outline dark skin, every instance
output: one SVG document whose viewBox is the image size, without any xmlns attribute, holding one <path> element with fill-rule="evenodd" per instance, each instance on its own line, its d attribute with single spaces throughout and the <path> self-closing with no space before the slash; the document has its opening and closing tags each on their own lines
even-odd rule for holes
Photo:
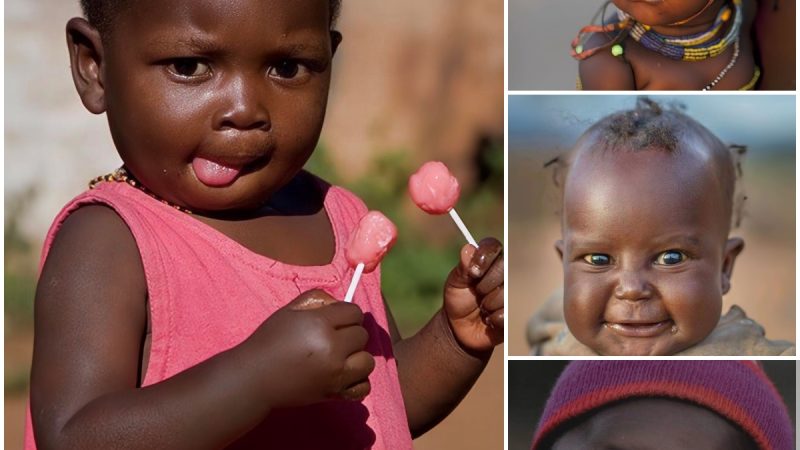
<svg viewBox="0 0 800 450">
<path fill-rule="evenodd" d="M 686 61 L 674 60 L 647 49 L 628 36 L 623 42 L 624 53 L 622 57 L 612 56 L 610 48 L 601 50 L 589 58 L 580 61 L 579 74 L 583 89 L 588 90 L 699 90 L 714 80 L 731 60 L 734 50 L 732 43 L 721 55 L 700 61 Z M 641 22 L 652 26 L 653 30 L 666 35 L 688 35 L 705 31 L 712 25 L 725 0 L 716 0 L 704 11 L 685 24 L 671 25 L 676 22 L 693 16 L 707 5 L 707 0 L 674 1 L 666 0 L 651 2 L 644 0 L 615 0 L 614 4 Z M 753 76 L 755 66 L 753 44 L 749 38 L 755 13 L 755 3 L 751 0 L 743 0 L 744 17 L 740 32 L 740 53 L 736 63 L 713 89 L 718 90 L 736 90 L 748 83 Z M 583 47 L 590 49 L 607 43 L 614 37 L 606 34 L 593 34 Z"/>
<path fill-rule="evenodd" d="M 341 37 L 330 29 L 327 0 L 302 0 L 303 4 L 246 0 L 229 2 L 175 0 L 169 8 L 154 0 L 141 0 L 115 20 L 112 34 L 103 37 L 83 19 L 72 19 L 66 26 L 75 85 L 88 111 L 107 114 L 113 139 L 126 166 L 147 187 L 161 197 L 195 211 L 193 216 L 258 254 L 295 265 L 328 265 L 335 252 L 334 238 L 317 181 L 301 169 L 317 143 L 327 100 L 332 56 Z M 369 393 L 374 357 L 364 350 L 368 334 L 362 326 L 363 314 L 357 305 L 343 303 L 318 290 L 303 293 L 264 321 L 246 341 L 162 382 L 140 387 L 148 364 L 149 326 L 146 284 L 137 246 L 128 228 L 110 208 L 87 205 L 66 219 L 44 264 L 36 294 L 34 359 L 32 368 L 31 405 L 37 448 L 219 448 L 233 443 L 277 409 L 312 404 L 331 399 L 361 400 Z M 444 306 L 418 334 L 402 340 L 386 308 L 411 433 L 418 436 L 446 416 L 466 394 L 503 338 L 504 295 L 502 246 L 496 239 L 484 239 L 477 249 L 466 245 L 444 285 Z M 236 179 L 219 187 L 205 182 L 192 163 L 204 158 L 237 169 Z"/>
<path fill-rule="evenodd" d="M 700 450 L 757 450 L 754 441 L 743 431 L 717 414 L 700 406 L 672 399 L 656 398 L 641 398 L 623 402 L 603 408 L 588 419 L 566 430 L 554 443 L 551 450 L 574 450 L 590 448 L 600 450 L 669 450 L 673 449 Z"/>
<path fill-rule="evenodd" d="M 658 150 L 591 152 L 592 138 L 582 141 L 570 165 L 565 184 L 561 239 L 555 244 L 564 268 L 564 315 L 569 330 L 583 344 L 602 355 L 671 355 L 694 345 L 709 335 L 719 321 L 723 294 L 729 290 L 734 261 L 745 243 L 739 238 L 728 238 L 730 215 L 723 192 L 726 180 L 720 178 L 723 173 L 699 136 L 685 136 L 678 153 Z"/>
<path fill-rule="evenodd" d="M 759 83 L 759 90 L 795 90 L 796 86 L 795 64 L 796 60 L 795 22 L 796 14 L 796 2 L 785 0 L 759 0 L 757 13 L 754 26 L 754 34 L 758 48 L 759 62 L 762 69 L 762 78 Z"/>
</svg>

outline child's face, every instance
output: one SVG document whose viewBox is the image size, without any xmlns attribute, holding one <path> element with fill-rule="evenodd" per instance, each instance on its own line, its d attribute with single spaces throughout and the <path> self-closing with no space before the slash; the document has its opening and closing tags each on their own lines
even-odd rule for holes
<svg viewBox="0 0 800 450">
<path fill-rule="evenodd" d="M 702 407 L 675 400 L 656 398 L 644 398 L 626 401 L 604 408 L 580 424 L 566 430 L 554 443 L 551 450 L 606 449 L 676 449 L 747 450 L 756 448 L 752 439 L 737 427 L 715 413 Z"/>
<path fill-rule="evenodd" d="M 574 337 L 600 354 L 613 355 L 669 355 L 689 347 L 709 335 L 720 317 L 722 296 L 727 290 L 734 259 L 742 244 L 740 239 L 727 240 L 729 209 L 725 208 L 718 171 L 708 168 L 714 164 L 688 149 L 678 155 L 659 150 L 594 152 L 580 153 L 571 165 L 565 182 L 562 238 L 556 245 L 562 258 L 564 273 L 564 308 L 566 322 Z"/>
<path fill-rule="evenodd" d="M 639 22 L 650 25 L 666 25 L 675 23 L 684 20 L 693 16 L 705 8 L 709 0 L 612 0 L 616 7 L 629 14 Z"/>
<path fill-rule="evenodd" d="M 334 44 L 329 29 L 329 0 L 299 0 L 292 2 L 276 0 L 174 0 L 168 1 L 138 0 L 130 10 L 123 11 L 115 22 L 111 36 L 103 43 L 104 63 L 102 76 L 107 114 L 114 141 L 125 164 L 145 186 L 167 200 L 194 210 L 209 211 L 257 207 L 301 169 L 317 144 L 325 112 Z"/>
</svg>

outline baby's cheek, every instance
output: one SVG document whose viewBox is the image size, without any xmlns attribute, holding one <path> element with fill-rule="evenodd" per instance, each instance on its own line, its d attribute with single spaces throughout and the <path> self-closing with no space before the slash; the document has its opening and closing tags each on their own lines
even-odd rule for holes
<svg viewBox="0 0 800 450">
<path fill-rule="evenodd" d="M 709 282 L 709 278 L 704 276 L 696 276 L 694 277 L 686 277 L 671 285 L 669 291 L 664 293 L 665 305 L 678 326 L 691 340 L 696 342 L 708 336 L 716 325 L 721 314 L 722 300 L 720 290 L 716 288 L 714 283 Z"/>
<path fill-rule="evenodd" d="M 574 335 L 578 336 L 592 334 L 594 329 L 600 325 L 608 298 L 604 293 L 605 287 L 601 277 L 589 277 L 584 274 L 567 274 L 565 278 L 564 297 L 566 323 Z"/>
</svg>

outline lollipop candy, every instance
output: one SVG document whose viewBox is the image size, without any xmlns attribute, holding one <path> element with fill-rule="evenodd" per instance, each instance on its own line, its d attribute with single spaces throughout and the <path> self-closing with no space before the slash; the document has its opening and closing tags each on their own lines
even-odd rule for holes
<svg viewBox="0 0 800 450">
<path fill-rule="evenodd" d="M 460 187 L 457 179 L 452 175 L 444 164 L 438 161 L 431 161 L 422 165 L 409 179 L 409 192 L 415 204 L 427 213 L 438 215 L 448 213 L 454 221 L 468 242 L 477 248 L 477 244 L 455 210 L 454 207 L 458 200 L 460 193 Z"/>
<path fill-rule="evenodd" d="M 443 163 L 436 161 L 426 162 L 416 173 L 409 178 L 409 192 L 414 202 L 427 213 L 438 215 L 444 214 L 452 210 L 458 200 L 460 193 L 460 186 L 457 180 Z"/>
<path fill-rule="evenodd" d="M 371 211 L 361 218 L 345 249 L 345 256 L 349 264 L 355 268 L 355 272 L 344 301 L 351 302 L 362 272 L 372 272 L 397 239 L 397 230 L 394 224 L 379 211 Z"/>
</svg>

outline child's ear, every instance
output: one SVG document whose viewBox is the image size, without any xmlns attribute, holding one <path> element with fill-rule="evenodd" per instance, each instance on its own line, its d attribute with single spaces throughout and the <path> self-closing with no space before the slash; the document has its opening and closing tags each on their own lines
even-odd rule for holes
<svg viewBox="0 0 800 450">
<path fill-rule="evenodd" d="M 339 31 L 331 30 L 330 33 L 331 40 L 332 56 L 336 51 L 339 45 L 342 41 L 342 35 Z"/>
<path fill-rule="evenodd" d="M 83 18 L 71 18 L 66 25 L 66 34 L 73 80 L 77 91 L 85 107 L 94 114 L 99 114 L 105 111 L 104 85 L 102 73 L 103 57 L 103 48 L 99 32 Z"/>
<path fill-rule="evenodd" d="M 558 254 L 559 258 L 563 261 L 563 259 L 564 245 L 563 240 L 557 240 L 555 243 L 555 249 Z"/>
<path fill-rule="evenodd" d="M 726 294 L 729 290 L 731 286 L 731 281 L 732 273 L 735 261 L 740 252 L 743 250 L 744 244 L 743 239 L 736 237 L 727 240 L 725 247 L 724 259 L 722 264 L 721 283 L 722 294 Z"/>
</svg>

